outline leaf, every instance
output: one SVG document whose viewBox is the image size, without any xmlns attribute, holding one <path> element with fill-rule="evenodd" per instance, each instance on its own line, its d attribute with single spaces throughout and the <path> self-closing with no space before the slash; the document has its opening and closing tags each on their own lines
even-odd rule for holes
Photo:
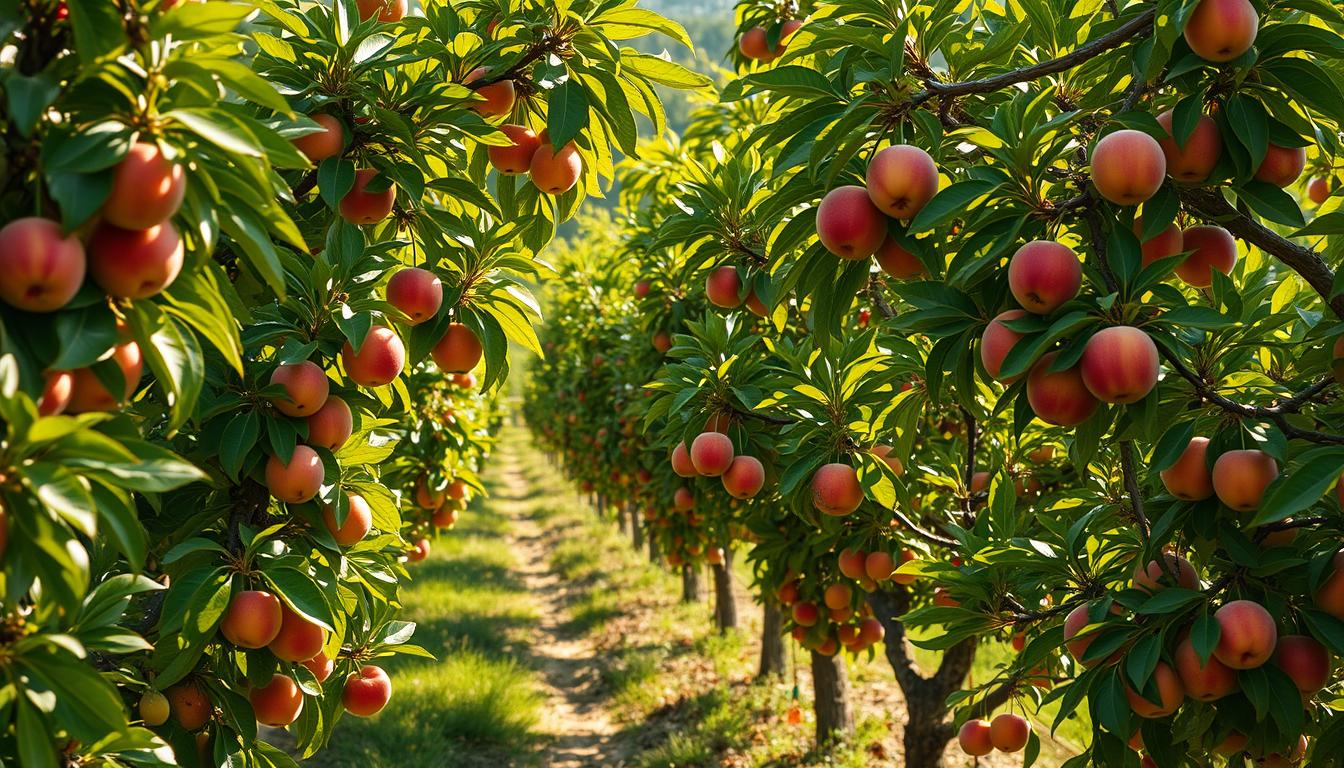
<svg viewBox="0 0 1344 768">
<path fill-rule="evenodd" d="M 1274 184 L 1252 180 L 1236 191 L 1238 198 L 1248 206 L 1253 212 L 1270 221 L 1288 226 L 1301 227 L 1306 223 L 1296 199 Z"/>
<path fill-rule="evenodd" d="M 942 226 L 958 216 L 963 216 L 971 210 L 971 203 L 997 189 L 1000 182 L 982 179 L 972 179 L 955 183 L 941 190 L 915 217 L 911 222 L 908 229 L 910 233 L 923 232 Z"/>
<path fill-rule="evenodd" d="M 1269 486 L 1250 525 L 1254 527 L 1283 520 L 1305 510 L 1317 502 L 1337 480 L 1344 469 L 1344 448 L 1326 447 L 1312 450 L 1302 456 L 1298 465 L 1284 470 Z"/>
<path fill-rule="evenodd" d="M 552 92 L 548 105 L 547 120 L 547 128 L 552 146 L 556 148 L 564 147 L 581 133 L 589 124 L 589 113 L 588 90 L 576 79 L 572 77 Z"/>
</svg>

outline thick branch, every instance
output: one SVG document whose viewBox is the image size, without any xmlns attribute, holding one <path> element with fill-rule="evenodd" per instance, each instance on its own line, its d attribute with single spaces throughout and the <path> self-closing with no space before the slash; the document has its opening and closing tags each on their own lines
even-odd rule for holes
<svg viewBox="0 0 1344 768">
<path fill-rule="evenodd" d="M 1119 446 L 1120 459 L 1124 484 L 1126 492 L 1129 497 L 1132 511 L 1139 525 L 1142 538 L 1146 546 L 1151 536 L 1151 527 L 1144 510 L 1142 495 L 1138 482 L 1134 466 L 1132 441 L 1122 441 Z"/>
</svg>

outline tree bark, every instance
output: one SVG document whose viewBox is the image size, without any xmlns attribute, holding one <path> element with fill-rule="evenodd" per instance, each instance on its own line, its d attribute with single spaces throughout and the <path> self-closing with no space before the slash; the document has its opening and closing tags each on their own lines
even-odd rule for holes
<svg viewBox="0 0 1344 768">
<path fill-rule="evenodd" d="M 682 603 L 688 603 L 701 602 L 704 598 L 700 574 L 700 569 L 697 565 L 686 564 L 682 566 L 683 588 Z"/>
<path fill-rule="evenodd" d="M 849 737 L 853 732 L 853 720 L 849 705 L 849 687 L 845 665 L 841 655 L 827 656 L 811 650 L 811 666 L 813 675 L 816 721 L 816 740 L 819 747 L 835 739 Z"/>
<path fill-rule="evenodd" d="M 779 603 L 769 595 L 764 595 L 763 600 L 763 613 L 760 662 L 757 677 L 781 676 L 785 674 L 783 619 Z"/>
<path fill-rule="evenodd" d="M 731 565 L 732 561 L 732 552 L 730 548 L 724 547 L 723 563 L 712 566 L 713 571 L 715 598 L 715 615 L 716 625 L 720 633 L 726 633 L 729 629 L 738 627 L 738 613 L 734 594 Z"/>
<path fill-rule="evenodd" d="M 657 564 L 660 562 L 660 558 L 658 549 L 657 540 L 651 527 L 646 538 L 648 550 L 648 559 L 650 563 Z"/>
<path fill-rule="evenodd" d="M 644 548 L 643 538 L 643 530 L 641 525 L 640 516 L 638 505 L 632 505 L 629 508 L 631 541 L 633 548 L 637 554 Z"/>
</svg>

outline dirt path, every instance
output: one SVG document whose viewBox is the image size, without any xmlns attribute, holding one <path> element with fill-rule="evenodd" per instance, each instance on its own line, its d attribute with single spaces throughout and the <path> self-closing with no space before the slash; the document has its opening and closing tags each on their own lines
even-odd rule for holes
<svg viewBox="0 0 1344 768">
<path fill-rule="evenodd" d="M 531 654 L 543 678 L 547 702 L 539 729 L 549 738 L 542 763 L 552 768 L 579 768 L 589 766 L 624 766 L 634 750 L 617 738 L 620 730 L 605 706 L 601 689 L 601 673 L 592 644 L 565 629 L 573 590 L 550 568 L 550 542 L 541 526 L 527 512 L 525 501 L 531 493 L 517 453 L 506 450 L 496 455 L 501 464 L 504 492 L 495 496 L 501 513 L 509 518 L 519 576 L 537 603 L 539 618 L 529 645 Z"/>
</svg>

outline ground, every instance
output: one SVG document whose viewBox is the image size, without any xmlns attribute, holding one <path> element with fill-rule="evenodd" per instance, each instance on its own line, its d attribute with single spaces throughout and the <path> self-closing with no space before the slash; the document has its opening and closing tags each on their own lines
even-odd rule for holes
<svg viewBox="0 0 1344 768">
<path fill-rule="evenodd" d="M 367 720 L 343 719 L 330 746 L 304 763 L 315 768 L 528 767 L 850 766 L 901 765 L 899 735 L 904 703 L 881 654 L 849 661 L 858 730 L 852 741 L 821 752 L 813 748 L 806 655 L 797 647 L 788 652 L 799 661 L 794 679 L 756 681 L 760 611 L 739 581 L 738 604 L 743 627 L 723 635 L 714 631 L 709 603 L 680 604 L 681 581 L 636 552 L 613 521 L 601 519 L 532 447 L 522 427 L 506 427 L 487 475 L 488 497 L 476 500 L 455 528 L 436 539 L 430 559 L 413 567 L 413 583 L 404 596 L 407 619 L 417 622 L 416 638 L 439 659 L 390 659 L 395 697 L 384 713 Z M 1070 750 L 1052 741 L 1038 765 L 1058 765 Z M 979 766 L 1021 765 L 1020 755 L 981 759 Z M 952 745 L 946 762 L 949 768 L 973 764 Z"/>
</svg>

